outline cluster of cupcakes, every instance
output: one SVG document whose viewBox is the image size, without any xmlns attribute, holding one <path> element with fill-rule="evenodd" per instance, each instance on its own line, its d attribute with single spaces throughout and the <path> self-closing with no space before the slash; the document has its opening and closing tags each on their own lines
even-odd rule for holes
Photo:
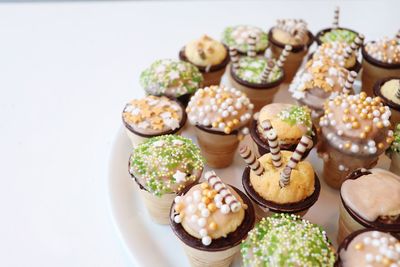
<svg viewBox="0 0 400 267">
<path fill-rule="evenodd" d="M 339 9 L 335 9 L 333 25 L 313 35 L 308 29 L 307 23 L 301 19 L 281 19 L 268 31 L 250 25 L 239 25 L 225 28 L 220 41 L 205 35 L 188 43 L 179 50 L 178 59 L 165 59 L 154 61 L 140 76 L 140 83 L 147 96 L 127 102 L 122 113 L 122 120 L 133 147 L 128 166 L 130 175 L 136 183 L 151 219 L 156 223 L 169 225 L 184 249 L 192 266 L 229 266 L 238 252 L 242 254 L 243 266 L 400 266 L 400 137 L 400 124 L 393 132 L 393 126 L 400 121 L 400 32 L 392 39 L 386 38 L 364 44 L 364 35 L 339 25 Z M 338 250 L 334 248 L 326 233 L 321 227 L 302 218 L 318 200 L 322 189 L 321 182 L 307 156 L 315 147 L 324 164 L 322 177 L 328 185 L 340 191 Z M 246 163 L 240 178 L 244 191 L 224 182 L 214 169 L 230 167 L 237 154 Z M 273 103 L 274 97 L 284 83 L 290 83 L 288 90 L 297 104 Z M 392 160 L 390 171 L 374 168 L 380 155 L 386 153 Z M 363 67 L 363 92 L 355 94 L 354 83 Z M 185 127 L 193 127 L 198 143 L 180 135 Z M 316 40 L 318 48 L 309 53 L 310 47 Z M 225 74 L 229 85 L 221 84 L 221 78 Z M 300 68 L 305 58 L 307 62 Z"/>
</svg>

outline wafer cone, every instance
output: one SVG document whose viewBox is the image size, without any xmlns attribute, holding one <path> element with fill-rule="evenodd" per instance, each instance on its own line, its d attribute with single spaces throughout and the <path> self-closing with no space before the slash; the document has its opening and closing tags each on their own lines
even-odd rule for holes
<svg viewBox="0 0 400 267">
<path fill-rule="evenodd" d="M 308 50 L 304 48 L 304 50 L 297 52 L 292 52 L 288 55 L 283 68 L 284 68 L 285 77 L 283 82 L 286 83 L 290 83 L 301 65 L 303 60 L 306 55 Z M 272 53 L 275 58 L 279 58 L 279 56 L 281 53 L 283 49 L 271 43 L 271 49 Z"/>
<path fill-rule="evenodd" d="M 339 245 L 348 235 L 357 230 L 364 229 L 365 227 L 360 224 L 352 218 L 350 214 L 348 213 L 344 207 L 342 201 L 340 204 L 340 209 L 339 207 L 340 212 L 338 224 L 338 232 L 337 241 Z"/>
<path fill-rule="evenodd" d="M 205 251 L 193 248 L 180 241 L 185 251 L 190 263 L 191 267 L 226 267 L 230 266 L 233 261 L 235 254 L 239 252 L 240 248 L 240 244 L 228 249 L 219 251 Z"/>
<path fill-rule="evenodd" d="M 141 191 L 142 199 L 152 220 L 156 223 L 161 224 L 169 224 L 169 215 L 170 209 L 176 195 L 175 193 L 165 194 L 159 197 L 154 195 L 150 193 L 144 189 L 139 190 Z"/>
<path fill-rule="evenodd" d="M 390 158 L 391 156 L 391 162 L 389 170 L 397 175 L 399 175 L 400 177 L 400 154 L 396 152 L 392 152 Z"/>
<path fill-rule="evenodd" d="M 366 92 L 368 96 L 373 96 L 373 88 L 376 82 L 380 79 L 387 77 L 393 77 L 400 76 L 400 68 L 394 68 L 392 69 L 380 67 L 371 63 L 364 59 L 362 62 L 362 67 L 363 69 L 361 79 L 362 77 L 362 91 Z"/>
<path fill-rule="evenodd" d="M 222 77 L 225 72 L 225 68 L 223 68 L 221 69 L 216 71 L 206 72 L 202 72 L 203 78 L 202 86 L 204 87 L 214 85 L 219 85 Z"/>
</svg>

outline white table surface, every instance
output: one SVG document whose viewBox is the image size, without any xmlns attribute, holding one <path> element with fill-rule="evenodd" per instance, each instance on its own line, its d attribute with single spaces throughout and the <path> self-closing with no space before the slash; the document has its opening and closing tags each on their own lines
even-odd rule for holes
<svg viewBox="0 0 400 267">
<path fill-rule="evenodd" d="M 110 149 L 114 138 L 121 125 L 120 113 L 126 101 L 144 94 L 138 83 L 139 72 L 157 58 L 175 57 L 182 44 L 206 32 L 217 39 L 225 26 L 242 23 L 258 25 L 267 29 L 279 18 L 289 17 L 304 18 L 314 32 L 331 24 L 334 5 L 339 3 L 341 7 L 341 24 L 364 33 L 367 40 L 381 36 L 394 34 L 400 26 L 399 12 L 400 2 L 392 1 L 362 2 L 358 1 L 328 2 L 306 1 L 242 2 L 238 1 L 230 2 L 92 2 L 0 4 L 0 209 L 0 266 L 132 266 L 123 245 L 117 236 L 109 210 L 106 184 Z"/>
</svg>

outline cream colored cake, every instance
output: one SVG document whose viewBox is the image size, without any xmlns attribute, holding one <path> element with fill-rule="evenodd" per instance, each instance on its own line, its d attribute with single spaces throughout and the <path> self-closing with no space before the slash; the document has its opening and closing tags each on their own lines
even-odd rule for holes
<svg viewBox="0 0 400 267">
<path fill-rule="evenodd" d="M 223 44 L 213 39 L 206 35 L 204 35 L 199 39 L 191 42 L 185 46 L 185 55 L 188 60 L 195 65 L 204 67 L 217 65 L 221 63 L 227 56 L 227 50 Z"/>
</svg>

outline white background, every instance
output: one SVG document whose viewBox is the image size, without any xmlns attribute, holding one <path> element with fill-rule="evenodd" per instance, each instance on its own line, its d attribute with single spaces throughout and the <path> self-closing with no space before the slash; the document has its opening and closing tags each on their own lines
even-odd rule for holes
<svg viewBox="0 0 400 267">
<path fill-rule="evenodd" d="M 246 23 L 269 29 L 277 18 L 305 18 L 313 32 L 331 25 L 334 6 L 339 3 L 341 7 L 340 24 L 364 33 L 368 40 L 384 35 L 393 35 L 400 27 L 400 2 L 392 1 L 367 2 L 355 1 L 331 2 L 303 1 L 227 2 L 152 2 L 107 2 L 0 4 L 0 215 L 0 266 L 132 266 L 123 245 L 118 238 L 112 222 L 108 204 L 106 181 L 110 150 L 113 140 L 121 125 L 120 113 L 126 101 L 144 94 L 138 83 L 139 72 L 156 59 L 176 56 L 180 48 L 188 41 L 206 33 L 218 39 L 225 26 Z"/>
</svg>

